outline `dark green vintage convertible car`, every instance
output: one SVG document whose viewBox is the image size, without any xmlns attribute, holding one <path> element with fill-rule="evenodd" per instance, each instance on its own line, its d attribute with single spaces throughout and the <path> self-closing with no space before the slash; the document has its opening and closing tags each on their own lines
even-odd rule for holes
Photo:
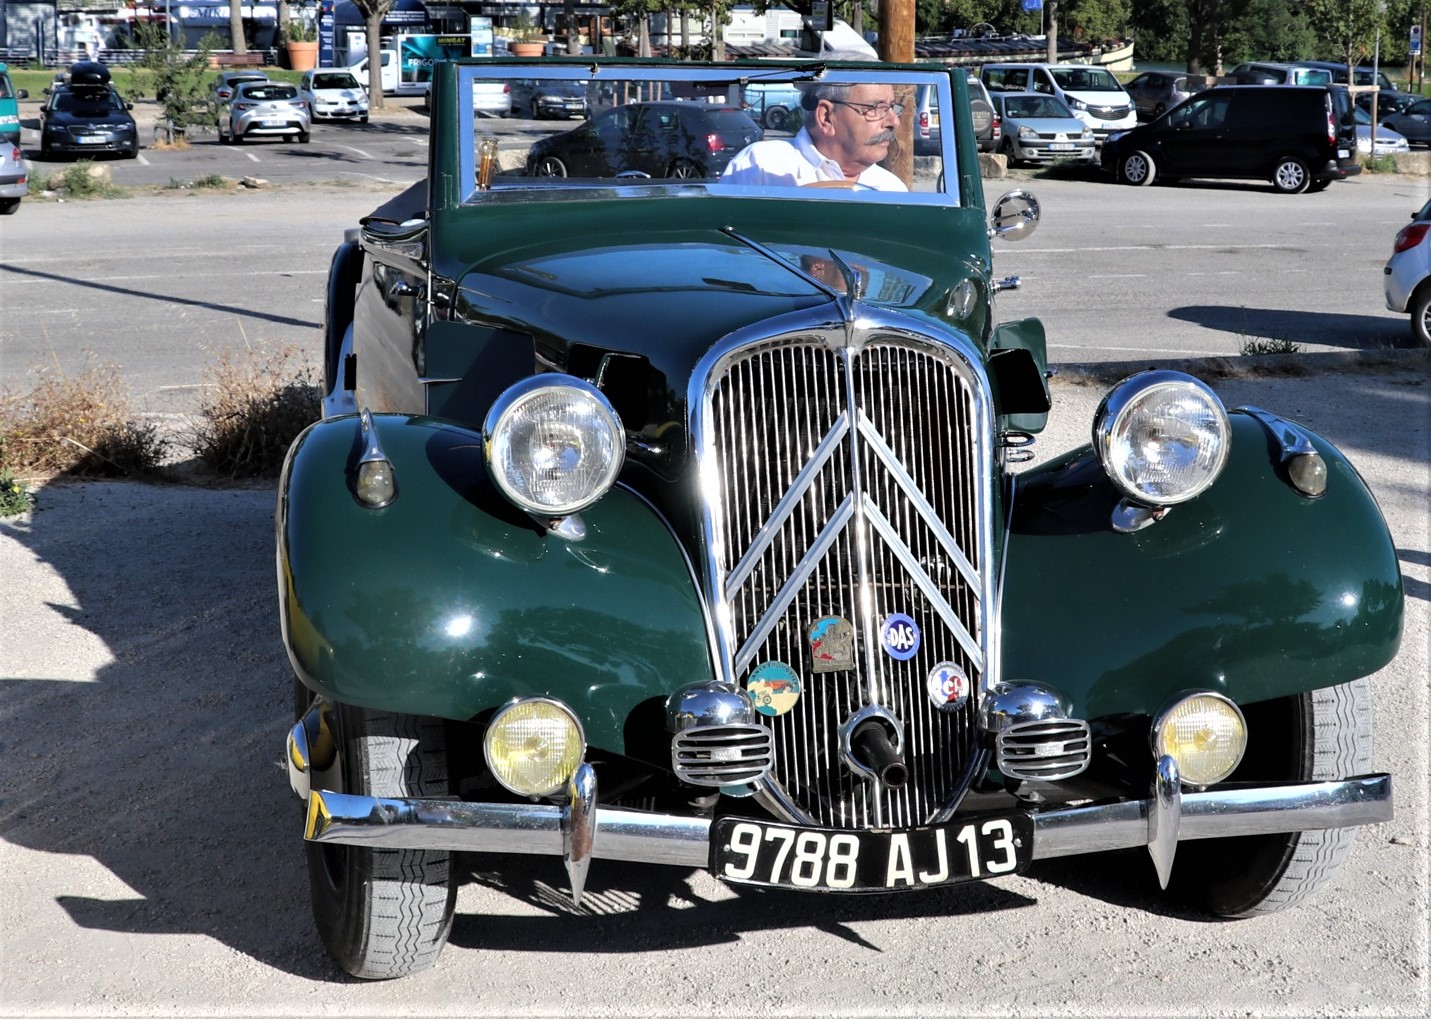
<svg viewBox="0 0 1431 1019">
<path fill-rule="evenodd" d="M 1329 879 L 1360 826 L 1391 817 L 1391 777 L 1372 771 L 1369 676 L 1397 653 L 1403 599 L 1396 555 L 1375 502 L 1343 455 L 1313 432 L 1260 408 L 1227 409 L 1201 381 L 1169 370 L 1136 374 L 1108 392 L 1083 448 L 1038 465 L 1028 461 L 1050 407 L 1042 324 L 996 321 L 991 238 L 1017 239 L 1037 225 L 1037 201 L 1016 191 L 986 210 L 963 72 L 891 65 L 550 60 L 445 62 L 433 80 L 429 176 L 376 211 L 336 249 L 327 286 L 325 416 L 292 445 L 276 511 L 281 629 L 296 676 L 296 721 L 286 745 L 292 787 L 307 802 L 306 845 L 317 928 L 336 961 L 358 977 L 395 977 L 433 965 L 450 932 L 456 895 L 455 852 L 560 857 L 577 904 L 593 859 L 704 869 L 729 882 L 831 893 L 911 891 L 1007 875 L 1049 858 L 1146 846 L 1149 880 L 1227 916 L 1292 906 Z M 850 107 L 869 124 L 888 121 L 879 189 L 802 165 L 811 137 L 765 128 L 760 158 L 792 169 L 784 180 L 634 169 L 639 139 L 608 139 L 610 172 L 600 178 L 527 174 L 530 132 L 488 136 L 471 108 L 474 84 L 493 77 L 585 81 L 590 114 L 636 102 L 739 104 L 753 84 L 798 88 L 813 124 L 868 84 L 894 99 Z M 914 155 L 912 96 L 927 89 L 943 124 L 938 153 Z M 684 139 L 720 152 L 727 138 Z"/>
</svg>

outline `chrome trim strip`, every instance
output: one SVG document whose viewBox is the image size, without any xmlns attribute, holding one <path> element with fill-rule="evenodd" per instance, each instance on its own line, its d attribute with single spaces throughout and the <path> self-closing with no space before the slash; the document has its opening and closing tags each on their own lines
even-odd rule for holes
<svg viewBox="0 0 1431 1019">
<path fill-rule="evenodd" d="M 962 624 L 953 608 L 939 592 L 927 574 L 919 565 L 913 553 L 900 538 L 892 524 L 872 500 L 866 500 L 865 511 L 866 517 L 884 539 L 887 545 L 908 572 L 909 577 L 926 597 L 976 666 L 982 672 L 984 665 L 984 657 L 977 643 Z"/>
<path fill-rule="evenodd" d="M 1148 831 L 1148 846 L 1161 888 L 1166 889 L 1171 875 L 1179 833 L 1181 818 L 1181 787 L 1178 763 L 1171 755 L 1163 755 L 1157 762 L 1149 800 Z"/>
<path fill-rule="evenodd" d="M 821 531 L 771 602 L 769 607 L 735 656 L 734 664 L 737 672 L 743 672 L 750 664 L 756 651 L 764 642 L 829 548 L 855 515 L 854 498 L 848 495 L 829 522 Z"/>
<path fill-rule="evenodd" d="M 943 525 L 934 509 L 899 462 L 894 452 L 888 445 L 873 424 L 861 411 L 859 415 L 859 427 L 860 433 L 898 484 L 905 497 L 909 499 L 921 518 L 933 533 L 971 588 L 978 589 L 979 575 L 954 538 Z"/>
<path fill-rule="evenodd" d="M 724 595 L 727 600 L 739 589 L 814 481 L 816 475 L 837 451 L 839 444 L 850 428 L 848 411 L 842 411 L 835 423 L 797 475 L 786 493 L 776 505 L 771 514 L 758 531 L 750 548 L 726 577 Z"/>
<path fill-rule="evenodd" d="M 309 841 L 377 847 L 513 853 L 559 856 L 563 853 L 562 818 L 566 807 L 544 804 L 488 804 L 446 800 L 385 799 L 316 790 L 310 796 L 306 837 Z M 1182 794 L 1179 841 L 1358 826 L 1385 822 L 1392 818 L 1392 776 L 1382 773 L 1339 780 Z M 597 806 L 592 858 L 705 868 L 709 858 L 709 820 Z M 1034 814 L 1034 860 L 1147 846 L 1151 801 L 1137 800 L 1098 806 L 1059 809 Z"/>
<path fill-rule="evenodd" d="M 1295 456 L 1313 454 L 1317 452 L 1309 437 L 1300 427 L 1275 414 L 1254 406 L 1245 406 L 1235 409 L 1257 420 L 1278 444 L 1280 449 L 1280 458 L 1284 462 Z"/>
</svg>

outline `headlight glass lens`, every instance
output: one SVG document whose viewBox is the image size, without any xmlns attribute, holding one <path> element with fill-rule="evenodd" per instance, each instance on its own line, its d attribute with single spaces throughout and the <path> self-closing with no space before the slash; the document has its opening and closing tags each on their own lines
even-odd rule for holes
<svg viewBox="0 0 1431 1019">
<path fill-rule="evenodd" d="M 1242 758 L 1247 742 L 1246 724 L 1240 709 L 1231 701 L 1219 694 L 1199 693 L 1182 699 L 1160 715 L 1154 724 L 1153 739 L 1155 756 L 1171 755 L 1177 762 L 1184 785 L 1203 787 L 1220 782 L 1231 774 Z"/>
<path fill-rule="evenodd" d="M 579 723 L 565 707 L 554 701 L 542 699 L 526 699 L 513 702 L 500 710 L 488 727 L 484 740 L 485 759 L 492 773 L 503 786 L 515 793 L 526 796 L 549 796 L 563 789 L 582 761 L 585 749 L 584 737 Z"/>
<path fill-rule="evenodd" d="M 602 393 L 583 381 L 562 375 L 557 382 L 550 376 L 538 376 L 512 387 L 496 402 L 485 430 L 487 461 L 494 481 L 515 504 L 528 512 L 556 516 L 579 512 L 599 499 L 613 484 L 624 460 L 624 435 L 621 422 Z"/>
<path fill-rule="evenodd" d="M 1134 501 L 1155 506 L 1171 505 L 1192 499 L 1212 484 L 1225 465 L 1229 449 L 1230 425 L 1221 401 L 1204 383 L 1175 371 L 1146 372 L 1124 381 L 1102 403 L 1094 421 L 1094 444 L 1104 468 L 1112 480 Z"/>
</svg>

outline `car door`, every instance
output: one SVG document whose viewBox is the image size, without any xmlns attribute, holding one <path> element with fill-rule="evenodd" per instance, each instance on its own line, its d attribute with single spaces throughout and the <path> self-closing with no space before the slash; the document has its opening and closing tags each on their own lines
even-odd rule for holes
<svg viewBox="0 0 1431 1019">
<path fill-rule="evenodd" d="M 1431 100 L 1421 100 L 1411 104 L 1403 111 L 1384 119 L 1383 123 L 1405 136 L 1410 143 L 1424 145 L 1431 144 Z"/>
<path fill-rule="evenodd" d="M 615 108 L 595 117 L 586 124 L 570 132 L 559 154 L 566 163 L 572 176 L 610 176 L 622 169 L 622 149 L 633 114 L 639 108 L 627 105 Z"/>
<path fill-rule="evenodd" d="M 636 113 L 622 142 L 619 161 L 623 170 L 639 171 L 653 177 L 664 177 L 671 160 L 669 131 L 677 118 L 675 110 L 669 107 L 640 106 L 635 108 Z"/>
<path fill-rule="evenodd" d="M 1228 149 L 1228 120 L 1235 94 L 1230 92 L 1217 92 L 1192 98 L 1175 109 L 1163 122 L 1167 126 L 1160 136 L 1161 148 L 1160 172 L 1174 176 L 1212 176 L 1227 175 L 1232 161 Z"/>
</svg>

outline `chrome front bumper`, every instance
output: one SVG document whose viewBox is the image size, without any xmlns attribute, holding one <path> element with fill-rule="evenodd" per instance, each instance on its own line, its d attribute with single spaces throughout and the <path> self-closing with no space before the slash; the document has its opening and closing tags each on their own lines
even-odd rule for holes
<svg viewBox="0 0 1431 1019">
<path fill-rule="evenodd" d="M 593 858 L 703 868 L 709 864 L 710 819 L 667 815 L 592 805 L 593 789 L 573 790 L 566 805 L 477 803 L 451 800 L 373 798 L 315 789 L 309 792 L 305 838 L 311 841 L 376 847 L 565 856 L 570 870 L 575 845 L 581 862 Z M 1391 777 L 1383 773 L 1332 781 L 1183 793 L 1177 788 L 1176 768 L 1161 769 L 1149 799 L 1034 813 L 1034 860 L 1147 846 L 1164 884 L 1177 841 L 1356 826 L 1387 821 L 1392 817 Z"/>
</svg>

